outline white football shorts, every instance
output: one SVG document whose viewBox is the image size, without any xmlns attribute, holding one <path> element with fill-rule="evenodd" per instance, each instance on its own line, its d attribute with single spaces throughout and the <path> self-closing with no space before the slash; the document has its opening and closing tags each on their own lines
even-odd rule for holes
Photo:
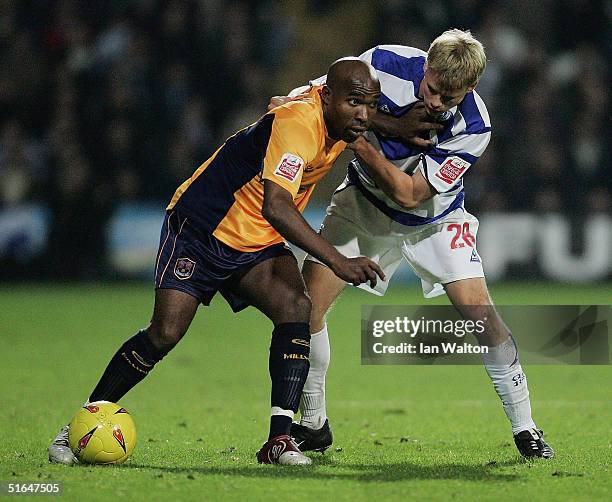
<svg viewBox="0 0 612 502">
<path fill-rule="evenodd" d="M 341 253 L 348 257 L 366 256 L 378 264 L 387 276 L 385 281 L 379 279 L 374 290 L 366 283 L 357 286 L 376 295 L 384 295 L 390 280 L 403 258 L 421 280 L 424 297 L 429 298 L 444 294 L 443 284 L 459 280 L 484 276 L 481 259 L 476 249 L 476 237 L 478 229 L 478 219 L 461 207 L 433 223 L 416 226 L 406 226 L 394 221 L 371 204 L 354 185 L 350 185 L 334 194 L 319 233 Z M 308 255 L 307 260 L 319 262 L 316 258 Z"/>
</svg>

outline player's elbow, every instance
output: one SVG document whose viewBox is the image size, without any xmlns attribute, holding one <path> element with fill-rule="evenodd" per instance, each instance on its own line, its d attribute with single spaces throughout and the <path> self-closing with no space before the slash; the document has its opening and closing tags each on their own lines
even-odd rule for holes
<svg viewBox="0 0 612 502">
<path fill-rule="evenodd" d="M 283 211 L 281 205 L 273 199 L 269 200 L 264 200 L 264 203 L 262 207 L 262 215 L 270 224 L 274 226 L 281 216 Z"/>
<path fill-rule="evenodd" d="M 276 228 L 278 222 L 282 222 L 287 216 L 288 212 L 293 205 L 293 201 L 289 191 L 269 180 L 264 180 L 264 195 L 261 212 L 262 215 L 270 224 Z"/>
<path fill-rule="evenodd" d="M 420 206 L 421 202 L 415 198 L 410 196 L 406 196 L 406 194 L 398 193 L 391 196 L 392 200 L 398 205 L 404 209 L 408 210 L 412 210 L 416 209 Z"/>
<path fill-rule="evenodd" d="M 429 186 L 424 184 L 423 187 L 417 186 L 413 183 L 411 186 L 396 190 L 391 196 L 392 200 L 402 208 L 408 210 L 413 210 L 417 209 L 427 200 L 433 196 L 434 192 Z"/>
<path fill-rule="evenodd" d="M 262 207 L 262 215 L 267 221 L 271 223 L 274 218 L 274 210 L 271 206 L 271 204 L 264 204 Z"/>
<path fill-rule="evenodd" d="M 417 209 L 420 205 L 420 201 L 411 200 L 409 201 L 405 201 L 400 204 L 403 208 L 409 210 L 413 210 Z"/>
</svg>

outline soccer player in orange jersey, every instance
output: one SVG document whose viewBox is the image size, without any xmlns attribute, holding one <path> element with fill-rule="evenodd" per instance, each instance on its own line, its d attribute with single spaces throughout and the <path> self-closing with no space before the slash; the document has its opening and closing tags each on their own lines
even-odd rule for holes
<svg viewBox="0 0 612 502">
<path fill-rule="evenodd" d="M 101 400 L 116 402 L 147 375 L 151 370 L 179 341 L 186 332 L 200 304 L 208 305 L 216 292 L 220 292 L 236 312 L 251 304 L 262 312 L 274 323 L 269 359 L 269 369 L 272 383 L 270 428 L 268 440 L 257 454 L 259 463 L 306 465 L 311 463 L 289 436 L 292 418 L 297 411 L 309 367 L 311 305 L 296 259 L 284 241 L 292 242 L 325 263 L 343 280 L 356 285 L 368 281 L 373 285 L 384 275 L 379 266 L 366 257 L 346 258 L 316 233 L 301 215 L 317 183 L 329 170 L 348 142 L 353 142 L 368 128 L 370 119 L 376 111 L 380 88 L 374 68 L 356 58 L 346 58 L 331 64 L 326 85 L 314 87 L 307 96 L 271 110 L 257 122 L 232 136 L 178 188 L 168 206 L 155 267 L 155 304 L 151 324 L 123 344 L 113 357 L 89 398 L 90 402 Z M 49 449 L 50 462 L 77 463 L 68 445 L 68 428 L 64 426 Z"/>
</svg>

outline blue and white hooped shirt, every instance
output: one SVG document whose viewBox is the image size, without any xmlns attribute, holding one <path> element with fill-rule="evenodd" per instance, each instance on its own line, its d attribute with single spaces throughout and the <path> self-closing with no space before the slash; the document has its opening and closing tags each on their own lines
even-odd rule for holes
<svg viewBox="0 0 612 502">
<path fill-rule="evenodd" d="M 467 171 L 481 156 L 489 142 L 491 134 L 491 124 L 485 104 L 476 91 L 468 92 L 460 104 L 446 112 L 441 121 L 446 127 L 431 137 L 434 146 L 427 149 L 408 146 L 396 139 L 389 138 L 368 130 L 365 137 L 391 162 L 404 172 L 412 175 L 418 168 L 438 193 L 414 210 L 405 209 L 398 205 L 378 188 L 368 174 L 368 166 L 356 159 L 350 162 L 348 172 L 348 183 L 357 184 L 369 201 L 394 220 L 405 225 L 419 225 L 431 223 L 463 205 L 464 194 L 463 177 Z M 397 117 L 401 116 L 419 101 L 418 92 L 423 77 L 426 52 L 415 48 L 396 45 L 380 45 L 363 53 L 359 58 L 369 63 L 376 69 L 381 85 L 381 97 L 379 103 L 379 111 Z M 315 84 L 325 83 L 325 76 L 310 83 Z"/>
</svg>

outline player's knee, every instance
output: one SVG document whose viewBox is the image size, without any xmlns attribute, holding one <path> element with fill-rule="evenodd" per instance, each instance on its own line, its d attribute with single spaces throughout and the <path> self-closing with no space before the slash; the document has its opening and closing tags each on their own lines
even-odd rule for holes
<svg viewBox="0 0 612 502">
<path fill-rule="evenodd" d="M 445 284 L 446 291 L 453 304 L 457 306 L 488 306 L 492 304 L 486 283 L 483 278 L 472 278 L 457 281 Z"/>
<path fill-rule="evenodd" d="M 303 292 L 297 292 L 283 300 L 284 302 L 283 309 L 287 317 L 295 322 L 309 322 L 311 314 L 312 304 L 310 298 Z"/>
<path fill-rule="evenodd" d="M 458 306 L 464 306 L 468 309 L 474 309 L 477 307 L 489 307 L 492 303 L 487 291 L 471 290 L 466 289 L 466 290 L 453 291 L 453 302 Z"/>
<path fill-rule="evenodd" d="M 180 340 L 185 333 L 184 329 L 175 323 L 167 322 L 153 322 L 147 330 L 150 339 L 156 348 L 168 351 L 172 349 Z"/>
<path fill-rule="evenodd" d="M 474 322 L 479 321 L 483 322 L 488 325 L 497 315 L 496 311 L 494 306 L 488 305 L 468 304 L 460 307 L 460 311 L 464 319 L 473 321 Z"/>
<path fill-rule="evenodd" d="M 326 317 L 326 309 L 324 309 L 319 305 L 313 302 L 311 310 L 310 322 L 311 332 L 317 332 L 324 328 L 323 327 L 325 323 Z"/>
</svg>

